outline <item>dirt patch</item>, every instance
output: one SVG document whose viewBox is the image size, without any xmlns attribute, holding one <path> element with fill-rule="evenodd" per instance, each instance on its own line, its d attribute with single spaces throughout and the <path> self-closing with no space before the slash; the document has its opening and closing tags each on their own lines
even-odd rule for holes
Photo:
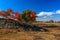
<svg viewBox="0 0 60 40">
<path fill-rule="evenodd" d="M 44 40 L 42 37 L 38 36 L 34 36 L 34 39 L 32 40 Z"/>
<path fill-rule="evenodd" d="M 60 34 L 56 34 L 53 36 L 55 36 L 57 40 L 60 40 Z"/>
</svg>

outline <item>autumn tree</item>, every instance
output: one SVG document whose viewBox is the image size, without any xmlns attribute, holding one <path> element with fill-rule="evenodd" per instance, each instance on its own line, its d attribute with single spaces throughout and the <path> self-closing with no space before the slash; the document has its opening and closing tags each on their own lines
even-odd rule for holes
<svg viewBox="0 0 60 40">
<path fill-rule="evenodd" d="M 6 10 L 5 12 L 4 10 L 0 12 L 0 16 L 5 17 L 6 15 Z"/>
<path fill-rule="evenodd" d="M 7 11 L 2 11 L 0 12 L 0 16 L 2 16 L 6 18 L 8 22 L 9 19 L 16 19 L 20 21 L 24 20 L 22 21 L 26 22 L 34 22 L 36 18 L 36 13 L 34 11 L 30 10 L 24 10 L 21 15 L 18 11 L 14 12 L 10 7 Z"/>
<path fill-rule="evenodd" d="M 16 19 L 20 21 L 21 21 L 21 15 L 17 10 L 12 16 L 12 18 Z"/>
<path fill-rule="evenodd" d="M 25 10 L 24 12 L 23 10 L 22 17 L 23 21 L 26 22 L 34 22 L 36 18 L 36 13 L 34 11 L 30 10 Z"/>
</svg>

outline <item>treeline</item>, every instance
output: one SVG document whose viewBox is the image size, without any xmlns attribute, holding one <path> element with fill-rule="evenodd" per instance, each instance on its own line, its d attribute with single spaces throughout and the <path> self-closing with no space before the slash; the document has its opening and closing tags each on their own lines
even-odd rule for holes
<svg viewBox="0 0 60 40">
<path fill-rule="evenodd" d="M 37 23 L 41 22 L 39 23 L 45 23 L 43 22 L 48 23 L 60 23 L 60 21 L 48 20 L 50 21 L 36 21 Z"/>
<path fill-rule="evenodd" d="M 60 23 L 60 21 L 48 20 L 50 21 L 46 21 L 46 22 L 51 23 Z"/>
</svg>

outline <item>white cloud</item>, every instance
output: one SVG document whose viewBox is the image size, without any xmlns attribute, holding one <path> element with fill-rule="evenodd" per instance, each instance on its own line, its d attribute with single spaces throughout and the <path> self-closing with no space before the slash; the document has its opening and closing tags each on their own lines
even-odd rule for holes
<svg viewBox="0 0 60 40">
<path fill-rule="evenodd" d="M 54 15 L 53 17 L 54 13 L 56 16 L 56 14 L 60 15 L 60 10 L 56 10 L 55 12 L 43 12 L 45 11 L 39 12 L 40 13 L 36 15 L 39 16 L 35 19 L 38 21 L 42 21 L 43 19 L 43 21 L 53 19 Z M 55 20 L 55 19 L 54 18 L 54 20 Z"/>
<path fill-rule="evenodd" d="M 41 13 L 37 14 L 37 16 L 50 16 L 55 13 L 53 12 L 39 12 Z"/>
<path fill-rule="evenodd" d="M 46 16 L 43 17 L 44 19 L 48 17 Z"/>
<path fill-rule="evenodd" d="M 46 21 L 47 19 L 47 17 L 51 17 L 54 13 L 55 12 L 40 12 L 40 13 L 36 15 L 39 16 L 35 19 L 38 21 Z M 42 16 L 42 18 L 37 18 L 41 16 Z M 48 18 L 48 20 L 49 20 L 49 19 Z"/>
<path fill-rule="evenodd" d="M 60 14 L 60 10 L 58 10 L 57 9 L 56 14 Z"/>
<path fill-rule="evenodd" d="M 38 16 L 43 16 L 44 14 L 44 12 L 40 12 L 40 13 L 36 15 Z"/>
</svg>

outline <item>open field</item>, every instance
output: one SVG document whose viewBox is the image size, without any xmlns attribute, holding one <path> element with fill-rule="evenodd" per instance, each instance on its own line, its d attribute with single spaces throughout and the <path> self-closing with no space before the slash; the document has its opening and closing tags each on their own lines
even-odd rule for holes
<svg viewBox="0 0 60 40">
<path fill-rule="evenodd" d="M 45 28 L 50 32 L 39 32 L 27 31 L 23 31 L 15 33 L 2 34 L 0 34 L 0 40 L 60 40 L 60 29 L 56 28 Z M 60 24 L 60 23 L 51 23 L 54 24 Z M 46 23 L 44 24 L 48 24 L 50 23 Z"/>
<path fill-rule="evenodd" d="M 56 40 L 55 36 L 54 35 L 42 32 L 35 32 L 37 33 L 33 32 L 28 32 L 30 33 L 24 32 L 20 32 L 16 34 L 10 34 L 0 35 L 0 40 Z"/>
<path fill-rule="evenodd" d="M 32 23 L 35 24 L 53 24 L 59 26 L 60 26 L 60 23 L 51 23 L 41 22 L 43 23 L 39 22 L 41 23 Z"/>
<path fill-rule="evenodd" d="M 56 27 L 60 28 L 60 23 L 49 23 L 44 22 L 40 23 L 32 23 L 39 26 L 44 26 L 42 27 L 47 26 L 45 27 L 49 26 L 53 27 L 54 26 L 58 26 Z"/>
<path fill-rule="evenodd" d="M 49 32 L 21 32 L 9 34 L 6 34 L 0 35 L 0 40 L 60 40 L 60 30 L 53 30 Z M 49 31 L 51 29 L 50 27 Z"/>
</svg>

